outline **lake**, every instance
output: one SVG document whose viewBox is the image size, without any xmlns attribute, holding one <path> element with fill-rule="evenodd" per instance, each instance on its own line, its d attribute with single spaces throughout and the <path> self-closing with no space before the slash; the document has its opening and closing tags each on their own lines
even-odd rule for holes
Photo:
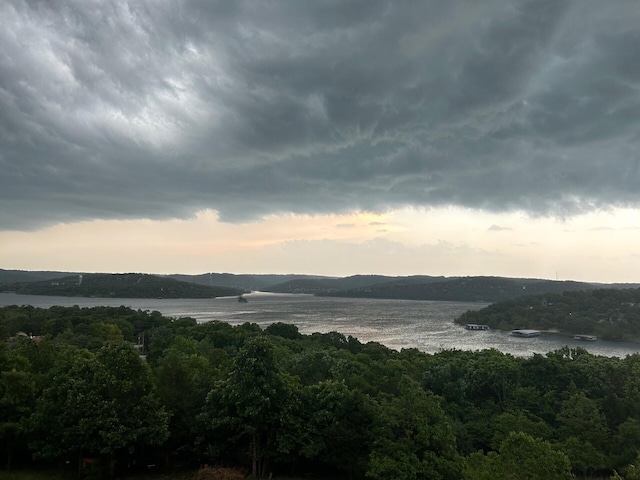
<svg viewBox="0 0 640 480">
<path fill-rule="evenodd" d="M 236 296 L 211 299 L 129 299 L 39 296 L 0 293 L 0 306 L 13 305 L 31 305 L 44 308 L 52 306 L 127 306 L 137 310 L 156 310 L 169 317 L 191 317 L 200 322 L 216 320 L 238 325 L 247 322 L 259 324 L 263 328 L 275 322 L 294 323 L 302 334 L 336 332 L 356 337 L 362 342 L 376 341 L 394 349 L 415 348 L 431 354 L 443 349 L 476 350 L 493 348 L 517 356 L 530 356 L 537 352 L 543 354 L 566 346 L 581 347 L 596 355 L 623 357 L 630 354 L 640 353 L 640 344 L 608 341 L 584 342 L 557 335 L 544 335 L 533 338 L 515 338 L 502 331 L 469 331 L 453 323 L 454 318 L 466 311 L 480 309 L 487 305 L 476 303 L 315 297 L 311 295 L 256 293 L 247 294 L 248 303 L 238 303 Z"/>
</svg>

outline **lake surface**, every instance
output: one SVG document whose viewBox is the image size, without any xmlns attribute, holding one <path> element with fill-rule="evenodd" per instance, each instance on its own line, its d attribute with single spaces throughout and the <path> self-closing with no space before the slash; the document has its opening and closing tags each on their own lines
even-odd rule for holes
<svg viewBox="0 0 640 480">
<path fill-rule="evenodd" d="M 238 325 L 247 322 L 259 324 L 263 328 L 275 322 L 294 323 L 302 334 L 337 332 L 358 338 L 362 342 L 377 341 L 393 349 L 415 348 L 431 354 L 443 349 L 478 350 L 492 348 L 517 356 L 530 356 L 537 352 L 543 354 L 566 346 L 584 348 L 593 354 L 620 357 L 640 352 L 640 344 L 604 341 L 584 342 L 557 335 L 544 335 L 533 338 L 513 338 L 505 331 L 469 331 L 453 323 L 454 318 L 466 311 L 480 309 L 487 305 L 475 303 L 317 297 L 309 295 L 255 293 L 245 295 L 249 303 L 239 303 L 235 297 L 208 299 L 127 299 L 37 296 L 0 293 L 0 305 L 31 305 L 44 308 L 56 305 L 88 307 L 97 306 L 127 306 L 137 310 L 156 310 L 169 317 L 193 317 L 199 322 L 216 320 Z"/>
</svg>

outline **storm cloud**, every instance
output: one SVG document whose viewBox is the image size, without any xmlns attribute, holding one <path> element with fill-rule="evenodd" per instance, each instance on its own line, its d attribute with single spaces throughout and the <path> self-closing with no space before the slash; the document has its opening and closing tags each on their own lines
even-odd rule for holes
<svg viewBox="0 0 640 480">
<path fill-rule="evenodd" d="M 217 211 L 223 221 L 246 222 L 268 214 L 379 211 L 411 205 L 429 207 L 452 205 L 497 212 L 522 210 L 534 215 L 564 216 L 602 208 L 640 205 L 640 7 L 636 0 L 608 2 L 559 0 L 422 2 L 388 1 L 167 1 L 5 0 L 0 6 L 0 229 L 30 230 L 55 223 L 118 218 L 188 218 L 204 208 Z"/>
</svg>

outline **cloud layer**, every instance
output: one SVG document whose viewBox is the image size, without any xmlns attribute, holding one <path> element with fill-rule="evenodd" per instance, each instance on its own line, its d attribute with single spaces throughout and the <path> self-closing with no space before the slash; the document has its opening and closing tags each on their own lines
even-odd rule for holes
<svg viewBox="0 0 640 480">
<path fill-rule="evenodd" d="M 524 210 L 534 215 L 567 215 L 610 206 L 640 205 L 640 9 L 636 0 L 612 2 L 528 1 L 449 2 L 359 1 L 300 2 L 296 1 L 113 1 L 58 0 L 50 2 L 7 0 L 0 5 L 0 198 L 0 229 L 32 229 L 55 223 L 90 219 L 187 218 L 204 209 L 215 209 L 224 221 L 241 222 L 276 213 L 316 213 L 382 210 L 412 205 L 425 207 L 451 205 L 494 211 Z"/>
</svg>

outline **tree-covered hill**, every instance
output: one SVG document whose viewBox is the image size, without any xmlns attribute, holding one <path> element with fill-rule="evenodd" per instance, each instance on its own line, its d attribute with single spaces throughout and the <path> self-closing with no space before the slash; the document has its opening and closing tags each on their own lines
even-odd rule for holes
<svg viewBox="0 0 640 480">
<path fill-rule="evenodd" d="M 214 298 L 220 296 L 230 296 L 242 294 L 244 290 L 226 287 L 206 286 L 145 274 L 127 273 L 129 274 L 87 274 L 68 276 L 56 279 L 33 282 L 23 282 L 3 285 L 3 290 L 10 290 L 20 294 L 64 296 L 106 297 L 127 298 Z"/>
<path fill-rule="evenodd" d="M 161 278 L 210 287 L 214 286 L 235 289 L 235 293 L 219 293 L 215 295 L 234 295 L 239 291 L 253 291 L 257 290 L 278 293 L 294 293 L 344 297 L 444 301 L 497 302 L 528 295 L 559 293 L 567 291 L 607 288 L 627 289 L 640 287 L 638 284 L 605 284 L 537 279 L 479 276 L 463 277 L 451 277 L 418 275 L 410 276 L 360 275 L 341 277 L 289 274 L 283 275 L 259 274 L 206 273 L 198 275 L 189 275 L 177 274 L 158 276 Z M 0 269 L 0 290 L 17 290 L 17 284 L 25 284 L 39 281 L 41 286 L 45 286 L 48 280 L 56 280 L 63 277 L 78 277 L 79 273 L 43 272 L 34 272 Z M 106 294 L 100 293 L 90 295 L 101 296 L 110 296 L 110 291 Z M 167 296 L 161 293 L 157 295 L 152 293 L 144 296 Z M 84 278 L 96 274 L 84 274 Z M 73 278 L 69 286 L 73 284 Z"/>
<path fill-rule="evenodd" d="M 72 275 L 76 275 L 80 272 L 41 271 L 10 270 L 0 269 L 0 285 L 25 282 L 32 282 L 50 280 Z"/>
<path fill-rule="evenodd" d="M 619 340 L 640 341 L 640 288 L 632 289 L 600 289 L 566 292 L 562 294 L 547 294 L 522 297 L 493 304 L 480 310 L 467 312 L 455 320 L 459 324 L 477 323 L 486 324 L 493 328 L 505 330 L 528 328 L 543 330 L 556 330 L 562 333 L 594 335 L 606 339 Z"/>
<path fill-rule="evenodd" d="M 321 278 L 309 278 L 295 279 L 266 287 L 265 291 L 277 293 L 296 293 L 320 295 L 328 295 L 339 294 L 339 292 L 365 287 L 383 282 L 391 281 L 397 277 L 392 277 L 377 275 L 356 275 L 348 277 L 336 278 L 325 277 Z"/>
<path fill-rule="evenodd" d="M 565 291 L 590 289 L 597 287 L 587 283 L 578 282 L 479 276 L 475 277 L 425 277 L 419 276 L 401 278 L 353 289 L 328 293 L 329 296 L 418 300 L 446 301 L 493 302 L 519 297 L 525 295 L 543 293 L 561 293 Z"/>
<path fill-rule="evenodd" d="M 243 274 L 221 273 L 204 273 L 206 274 L 195 275 L 173 274 L 166 276 L 181 281 L 205 285 L 212 285 L 229 287 L 252 291 L 268 291 L 269 286 L 300 279 L 307 280 L 323 278 L 330 278 L 320 276 L 292 274 Z"/>
</svg>

